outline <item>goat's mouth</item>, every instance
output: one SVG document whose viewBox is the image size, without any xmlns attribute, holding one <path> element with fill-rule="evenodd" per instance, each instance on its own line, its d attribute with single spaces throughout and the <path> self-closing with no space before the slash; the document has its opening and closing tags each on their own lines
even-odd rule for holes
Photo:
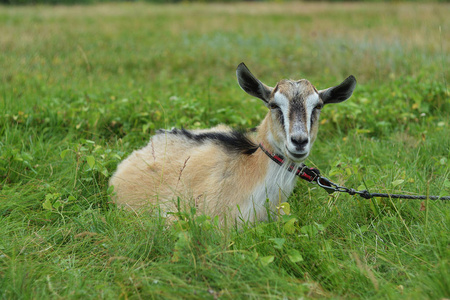
<svg viewBox="0 0 450 300">
<path fill-rule="evenodd" d="M 302 162 L 308 157 L 309 153 L 309 152 L 296 153 L 292 152 L 287 149 L 286 148 L 286 153 L 289 158 L 295 162 Z"/>
</svg>

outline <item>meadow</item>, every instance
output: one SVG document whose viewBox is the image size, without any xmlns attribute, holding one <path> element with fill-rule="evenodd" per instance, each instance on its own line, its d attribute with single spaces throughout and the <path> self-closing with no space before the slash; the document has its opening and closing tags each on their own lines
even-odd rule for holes
<svg viewBox="0 0 450 300">
<path fill-rule="evenodd" d="M 306 164 L 319 168 L 326 177 L 345 186 L 379 192 L 450 196 L 450 103 L 448 85 L 449 72 L 450 4 L 289 2 L 285 3 L 258 3 L 153 5 L 142 3 L 120 3 L 80 6 L 0 7 L 0 299 L 120 298 L 131 299 L 298 299 L 302 298 L 429 299 L 450 298 L 450 207 L 448 201 L 379 199 L 368 200 L 339 193 L 329 195 L 315 185 L 299 181 L 283 217 L 269 222 L 222 227 L 213 216 L 198 215 L 194 209 L 181 213 L 179 221 L 168 225 L 163 218 L 119 209 L 112 203 L 108 180 L 119 162 L 134 150 L 144 146 L 157 128 L 204 128 L 223 123 L 236 127 L 256 127 L 267 112 L 261 102 L 246 95 L 236 83 L 235 67 L 244 61 L 256 76 L 271 86 L 283 78 L 307 78 L 319 89 L 338 84 L 352 73 L 359 83 L 351 100 L 323 109 L 318 139 Z"/>
</svg>

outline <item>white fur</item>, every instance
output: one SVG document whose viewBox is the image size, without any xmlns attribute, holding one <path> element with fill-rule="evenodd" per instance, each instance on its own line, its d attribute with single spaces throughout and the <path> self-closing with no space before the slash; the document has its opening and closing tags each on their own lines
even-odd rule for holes
<svg viewBox="0 0 450 300">
<path fill-rule="evenodd" d="M 283 115 L 284 122 L 284 126 L 286 134 L 289 134 L 290 130 L 289 113 L 289 106 L 290 108 L 289 100 L 286 96 L 279 92 L 276 92 L 274 96 L 274 101 L 280 108 Z"/>
<path fill-rule="evenodd" d="M 316 93 L 315 93 L 308 96 L 305 101 L 306 106 L 307 124 L 307 129 L 308 135 L 311 134 L 311 120 L 313 109 L 319 104 L 320 100 L 319 95 Z M 308 150 L 309 152 L 309 147 Z"/>
<path fill-rule="evenodd" d="M 292 192 L 295 186 L 296 180 L 295 173 L 287 171 L 287 166 L 281 167 L 274 163 L 270 163 L 268 170 L 263 182 L 258 185 L 254 190 L 249 199 L 252 205 L 248 206 L 245 211 L 241 210 L 242 216 L 244 220 L 253 219 L 252 213 L 256 213 L 256 218 L 261 220 L 266 218 L 266 201 L 269 206 L 268 209 L 275 213 L 275 209 L 280 203 L 285 202 L 288 197 Z"/>
</svg>

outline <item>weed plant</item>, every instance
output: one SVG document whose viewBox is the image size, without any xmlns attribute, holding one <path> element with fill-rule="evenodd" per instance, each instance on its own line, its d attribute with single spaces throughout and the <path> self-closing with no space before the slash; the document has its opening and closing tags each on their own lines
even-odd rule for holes
<svg viewBox="0 0 450 300">
<path fill-rule="evenodd" d="M 351 100 L 322 110 L 320 135 L 307 165 L 318 167 L 328 178 L 345 186 L 379 192 L 450 195 L 449 162 L 450 157 L 449 100 L 448 84 L 450 7 L 445 4 L 409 4 L 251 3 L 227 5 L 151 5 L 140 3 L 119 3 L 87 6 L 0 7 L 0 299 L 92 298 L 241 299 L 343 298 L 445 299 L 450 297 L 450 204 L 439 201 L 379 199 L 367 200 L 343 194 L 330 195 L 313 185 L 300 181 L 289 201 L 280 207 L 286 214 L 267 222 L 236 227 L 232 219 L 224 229 L 213 216 L 199 215 L 193 208 L 179 213 L 179 221 L 169 225 L 159 213 L 147 214 L 119 209 L 111 202 L 108 180 L 119 162 L 134 150 L 145 145 L 157 128 L 204 128 L 223 123 L 236 127 L 255 127 L 263 118 L 267 109 L 239 89 L 233 72 L 242 60 L 265 82 L 272 85 L 281 78 L 307 78 L 320 89 L 334 85 L 352 73 L 359 83 Z"/>
</svg>

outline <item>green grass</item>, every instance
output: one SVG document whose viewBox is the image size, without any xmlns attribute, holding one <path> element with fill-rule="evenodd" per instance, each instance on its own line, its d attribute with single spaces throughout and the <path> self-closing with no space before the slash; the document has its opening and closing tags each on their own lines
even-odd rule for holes
<svg viewBox="0 0 450 300">
<path fill-rule="evenodd" d="M 186 220 L 168 227 L 163 218 L 116 209 L 109 199 L 108 179 L 122 158 L 145 144 L 156 129 L 172 127 L 199 128 L 224 123 L 237 127 L 254 127 L 266 115 L 264 106 L 241 91 L 234 76 L 236 66 L 243 60 L 260 79 L 271 85 L 281 78 L 307 78 L 320 89 L 336 84 L 352 73 L 358 80 L 358 87 L 350 101 L 324 109 L 319 137 L 308 164 L 319 168 L 327 177 L 345 186 L 379 192 L 450 195 L 450 103 L 448 90 L 450 5 L 446 4 L 405 4 L 253 3 L 226 5 L 149 5 L 142 2 L 88 6 L 0 7 L 0 298 L 162 298 L 166 299 L 191 298 L 293 298 L 309 297 L 354 298 L 442 299 L 450 297 L 450 204 L 437 201 L 367 200 L 342 194 L 329 195 L 315 186 L 301 181 L 289 199 L 291 214 L 276 221 L 220 229 L 212 218 L 186 213 Z"/>
</svg>

